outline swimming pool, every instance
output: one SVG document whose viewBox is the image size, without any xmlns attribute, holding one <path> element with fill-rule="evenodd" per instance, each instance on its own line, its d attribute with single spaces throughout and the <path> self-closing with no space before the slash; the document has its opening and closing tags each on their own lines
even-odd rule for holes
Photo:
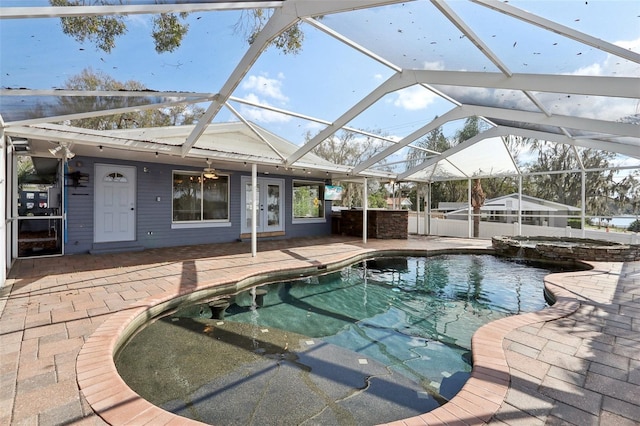
<svg viewBox="0 0 640 426">
<path fill-rule="evenodd" d="M 233 296 L 224 320 L 196 318 L 200 310 L 182 310 L 153 323 L 139 332 L 119 353 L 116 360 L 119 372 L 132 389 L 151 402 L 177 414 L 214 424 L 375 424 L 408 417 L 431 410 L 454 395 L 467 380 L 470 370 L 470 340 L 475 330 L 485 323 L 510 315 L 544 308 L 543 278 L 551 270 L 486 255 L 443 255 L 431 257 L 399 257 L 371 259 L 348 267 L 338 272 L 267 285 L 262 306 L 256 309 L 254 296 L 249 290 Z"/>
</svg>

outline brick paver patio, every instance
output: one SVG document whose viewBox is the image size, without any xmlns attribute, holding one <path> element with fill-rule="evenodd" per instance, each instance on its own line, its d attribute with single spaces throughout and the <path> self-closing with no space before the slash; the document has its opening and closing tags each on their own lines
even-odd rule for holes
<svg viewBox="0 0 640 426">
<path fill-rule="evenodd" d="M 115 373 L 111 352 L 122 330 L 148 308 L 176 296 L 266 272 L 275 272 L 296 268 L 312 269 L 376 251 L 393 250 L 435 252 L 443 250 L 487 250 L 488 241 L 426 237 L 406 240 L 371 240 L 365 245 L 355 239 L 331 238 L 260 242 L 258 256 L 252 259 L 248 243 L 195 246 L 96 256 L 86 255 L 20 260 L 15 263 L 6 286 L 0 289 L 0 425 L 118 424 L 184 424 L 189 422 L 149 405 L 127 388 Z M 610 425 L 640 424 L 640 263 L 593 263 L 593 270 L 547 276 L 547 285 L 559 301 L 545 311 L 499 320 L 480 329 L 473 339 L 474 368 L 471 379 L 449 403 L 425 415 L 399 421 L 397 425 L 454 424 L 491 424 L 532 425 L 541 424 Z"/>
</svg>

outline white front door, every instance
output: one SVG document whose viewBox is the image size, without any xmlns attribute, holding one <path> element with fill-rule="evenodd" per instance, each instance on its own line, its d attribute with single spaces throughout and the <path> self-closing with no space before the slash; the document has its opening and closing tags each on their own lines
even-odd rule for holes
<svg viewBox="0 0 640 426">
<path fill-rule="evenodd" d="M 136 214 L 135 210 L 136 168 L 127 166 L 96 164 L 95 168 L 94 237 L 94 242 L 134 241 L 135 237 Z"/>
<path fill-rule="evenodd" d="M 268 178 L 258 178 L 257 187 L 258 194 L 257 217 L 257 232 L 271 232 L 284 230 L 283 216 L 284 212 L 284 181 L 280 179 Z M 242 198 L 241 202 L 244 207 L 242 210 L 242 233 L 251 233 L 252 207 L 252 186 L 250 177 L 242 177 Z"/>
</svg>

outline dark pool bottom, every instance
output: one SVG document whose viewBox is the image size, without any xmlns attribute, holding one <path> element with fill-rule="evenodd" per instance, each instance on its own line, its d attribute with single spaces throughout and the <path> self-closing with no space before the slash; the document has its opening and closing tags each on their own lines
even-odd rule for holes
<svg viewBox="0 0 640 426">
<path fill-rule="evenodd" d="M 226 321 L 180 318 L 166 318 L 140 332 L 147 335 L 139 336 L 145 342 L 145 363 L 152 364 L 156 375 L 137 382 L 128 382 L 132 388 L 142 394 L 155 395 L 154 403 L 175 414 L 213 424 L 236 425 L 265 424 L 274 425 L 326 425 L 330 424 L 353 425 L 376 424 L 413 416 L 429 411 L 439 405 L 436 399 L 420 384 L 370 358 L 319 339 L 256 325 Z M 140 361 L 126 359 L 141 356 L 134 344 L 119 359 L 118 366 L 135 365 Z M 468 377 L 453 376 L 440 387 L 449 387 L 452 394 L 456 393 Z M 176 394 L 181 388 L 184 394 Z"/>
</svg>

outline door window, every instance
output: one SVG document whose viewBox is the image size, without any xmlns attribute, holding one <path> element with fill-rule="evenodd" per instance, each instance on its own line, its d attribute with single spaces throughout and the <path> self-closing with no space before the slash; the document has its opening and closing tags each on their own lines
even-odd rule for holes
<svg viewBox="0 0 640 426">
<path fill-rule="evenodd" d="M 266 232 L 281 231 L 285 228 L 282 219 L 282 212 L 284 207 L 283 193 L 284 181 L 280 179 L 266 178 L 259 178 L 257 181 L 257 213 L 256 226 L 257 232 Z M 242 201 L 244 208 L 242 211 L 242 232 L 245 233 L 251 232 L 253 201 L 253 197 L 252 186 L 250 177 L 242 177 Z"/>
</svg>

